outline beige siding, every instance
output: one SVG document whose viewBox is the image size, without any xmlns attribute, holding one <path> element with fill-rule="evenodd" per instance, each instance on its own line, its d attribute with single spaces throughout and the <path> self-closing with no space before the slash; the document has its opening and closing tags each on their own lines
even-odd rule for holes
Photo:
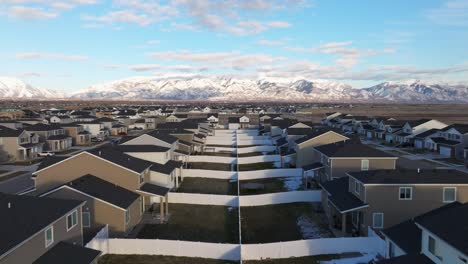
<svg viewBox="0 0 468 264">
<path fill-rule="evenodd" d="M 331 177 L 336 178 L 347 176 L 346 175 L 347 172 L 352 172 L 361 171 L 361 160 L 365 160 L 366 158 L 359 159 L 355 159 L 349 158 L 351 159 L 344 158 L 336 159 L 336 158 L 332 160 L 332 166 Z M 396 159 L 389 159 L 369 158 L 369 170 L 386 169 L 395 169 L 395 165 Z"/>
<path fill-rule="evenodd" d="M 78 209 L 78 224 L 74 227 L 71 230 L 67 231 L 66 220 L 66 215 L 53 224 L 54 243 L 47 248 L 45 246 L 45 230 L 41 231 L 19 247 L 2 259 L 0 259 L 0 263 L 4 264 L 8 264 L 31 263 L 45 253 L 60 241 L 65 241 L 74 244 L 79 245 L 83 245 L 82 235 L 81 212 L 81 208 Z"/>
<path fill-rule="evenodd" d="M 136 190 L 140 187 L 139 180 L 139 175 L 128 170 L 86 153 L 82 153 L 72 158 L 45 169 L 36 174 L 36 188 L 38 193 L 44 192 L 63 184 L 69 182 L 87 174 L 91 174 L 102 179 L 132 191 Z"/>
<path fill-rule="evenodd" d="M 296 150 L 297 152 L 296 167 L 300 167 L 318 162 L 320 161 L 320 156 L 316 152 L 314 148 L 315 147 L 332 143 L 342 141 L 348 139 L 348 138 L 342 135 L 333 132 L 329 132 L 324 134 L 298 145 Z"/>
</svg>

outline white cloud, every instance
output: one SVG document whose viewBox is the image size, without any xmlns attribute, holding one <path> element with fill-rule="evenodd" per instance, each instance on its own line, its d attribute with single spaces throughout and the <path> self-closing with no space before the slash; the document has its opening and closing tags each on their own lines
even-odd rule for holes
<svg viewBox="0 0 468 264">
<path fill-rule="evenodd" d="M 8 12 L 9 16 L 20 19 L 28 20 L 41 19 L 47 19 L 54 18 L 58 16 L 58 12 L 52 12 L 44 10 L 46 9 L 33 7 L 19 6 L 12 6 L 9 10 Z"/>
<path fill-rule="evenodd" d="M 259 39 L 256 43 L 263 46 L 280 46 L 284 45 L 284 41 L 278 40 L 279 41 L 275 41 L 262 39 L 260 41 Z"/>
<path fill-rule="evenodd" d="M 468 0 L 445 0 L 442 6 L 432 9 L 428 10 L 426 13 L 427 18 L 438 24 L 453 26 L 468 26 Z"/>
<path fill-rule="evenodd" d="M 52 53 L 45 53 L 33 52 L 30 52 L 26 53 L 19 53 L 14 56 L 18 59 L 51 59 L 70 60 L 81 61 L 88 60 L 88 56 L 78 55 L 71 55 Z"/>
<path fill-rule="evenodd" d="M 96 4 L 98 0 L 74 0 L 60 1 L 38 0 L 2 0 L 0 3 L 4 4 L 7 15 L 13 18 L 27 20 L 48 19 L 52 19 L 58 17 L 62 11 L 69 10 L 73 9 L 79 6 Z"/>
<path fill-rule="evenodd" d="M 129 66 L 129 69 L 135 71 L 139 72 L 142 71 L 148 71 L 152 70 L 161 69 L 162 67 L 161 65 L 155 64 L 139 64 L 137 65 L 133 65 Z"/>
</svg>

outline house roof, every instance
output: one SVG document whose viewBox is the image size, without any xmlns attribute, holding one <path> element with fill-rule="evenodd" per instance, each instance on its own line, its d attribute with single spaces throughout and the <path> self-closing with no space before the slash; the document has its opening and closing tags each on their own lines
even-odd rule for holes
<svg viewBox="0 0 468 264">
<path fill-rule="evenodd" d="M 304 171 L 306 171 L 315 170 L 323 167 L 323 164 L 319 162 L 315 162 L 315 163 L 307 165 L 306 165 L 302 167 Z"/>
<path fill-rule="evenodd" d="M 126 168 L 135 172 L 140 173 L 146 169 L 151 166 L 152 163 L 144 160 L 133 157 L 117 150 L 107 146 L 102 146 L 104 147 L 97 148 L 90 150 L 85 151 L 98 157 Z"/>
<path fill-rule="evenodd" d="M 139 195 L 133 192 L 114 184 L 107 181 L 101 179 L 93 175 L 88 174 L 66 184 L 66 186 L 102 200 L 114 205 L 123 209 L 127 209 L 132 203 L 140 197 Z"/>
<path fill-rule="evenodd" d="M 411 127 L 415 127 L 430 121 L 433 119 L 420 119 L 418 120 L 407 120 L 406 123 L 408 123 Z"/>
<path fill-rule="evenodd" d="M 0 231 L 1 235 L 0 244 L 0 256 L 6 253 L 20 243 L 26 240 L 51 224 L 69 212 L 83 203 L 82 201 L 58 199 L 34 197 L 35 196 L 15 195 L 0 193 L 0 215 L 8 217 L 0 217 Z"/>
<path fill-rule="evenodd" d="M 449 244 L 464 254 L 468 256 L 468 227 L 467 223 L 468 215 L 468 203 L 463 204 L 456 202 L 452 203 L 415 218 L 415 222 Z"/>
<path fill-rule="evenodd" d="M 322 184 L 322 188 L 326 190 L 329 195 L 328 198 L 331 203 L 342 213 L 354 210 L 368 206 L 367 204 L 363 202 L 358 198 L 349 192 L 349 177 L 342 177 L 331 181 L 328 181 Z"/>
<path fill-rule="evenodd" d="M 409 220 L 393 226 L 382 231 L 385 235 L 407 254 L 418 254 L 421 250 L 421 243 L 422 233 L 420 228 L 415 224 L 413 220 Z"/>
<path fill-rule="evenodd" d="M 310 127 L 304 128 L 294 128 L 288 127 L 287 130 L 288 135 L 307 135 L 312 129 Z"/>
<path fill-rule="evenodd" d="M 100 255 L 101 251 L 96 250 L 89 248 L 71 244 L 61 241 L 54 246 L 39 258 L 32 264 L 61 264 L 65 263 L 70 264 L 90 264 L 97 259 Z"/>
<path fill-rule="evenodd" d="M 71 157 L 67 156 L 58 156 L 54 155 L 56 156 L 50 156 L 43 159 L 39 165 L 37 169 L 37 170 L 41 170 L 54 164 L 64 160 Z"/>
<path fill-rule="evenodd" d="M 142 185 L 139 190 L 143 192 L 148 193 L 154 194 L 160 196 L 164 196 L 168 193 L 170 189 L 166 187 L 160 186 L 154 184 L 148 183 L 146 183 Z"/>
<path fill-rule="evenodd" d="M 166 152 L 170 150 L 170 148 L 154 145 L 119 145 L 114 147 L 117 149 L 123 152 Z"/>
<path fill-rule="evenodd" d="M 282 146 L 287 144 L 289 142 L 283 137 L 279 138 L 276 142 L 277 147 L 278 146 Z"/>
<path fill-rule="evenodd" d="M 53 135 L 48 137 L 47 140 L 62 140 L 67 138 L 71 138 L 67 135 L 63 134 L 64 135 Z"/>
<path fill-rule="evenodd" d="M 369 171 L 349 172 L 348 174 L 354 178 L 355 178 L 364 184 L 468 184 L 468 174 L 457 170 L 437 170 L 433 169 L 427 170 L 413 170 L 405 169 L 403 170 L 375 170 Z"/>
<path fill-rule="evenodd" d="M 295 141 L 296 144 L 300 144 L 305 142 L 318 136 L 322 135 L 331 131 L 333 131 L 329 129 L 320 128 L 318 129 L 309 129 L 308 133 L 305 134 L 305 136 L 300 138 L 296 140 Z"/>
<path fill-rule="evenodd" d="M 458 141 L 448 140 L 442 137 L 431 137 L 431 140 L 438 144 L 449 145 L 451 146 L 460 144 L 462 143 Z"/>
<path fill-rule="evenodd" d="M 117 120 L 107 117 L 102 117 L 97 119 L 96 120 L 96 121 L 101 122 L 117 122 Z"/>
<path fill-rule="evenodd" d="M 238 117 L 229 117 L 228 119 L 228 123 L 232 123 L 230 124 L 236 123 L 240 123 L 240 118 Z"/>
<path fill-rule="evenodd" d="M 424 255 L 422 254 L 411 254 L 409 255 L 404 255 L 393 258 L 387 259 L 382 260 L 377 262 L 377 264 L 435 264 L 434 262 Z"/>
<path fill-rule="evenodd" d="M 22 129 L 12 129 L 7 127 L 1 126 L 0 127 L 0 137 L 18 137 L 22 133 L 25 131 Z"/>
<path fill-rule="evenodd" d="M 359 143 L 350 141 L 346 141 L 342 142 L 338 142 L 320 146 L 315 147 L 316 150 L 322 153 L 331 158 L 348 157 L 380 157 L 384 158 L 391 157 L 396 157 L 392 155 L 364 144 Z"/>
<path fill-rule="evenodd" d="M 436 133 L 440 130 L 438 129 L 433 128 L 418 134 L 413 137 L 418 138 L 425 138 L 434 134 L 435 133 Z"/>
<path fill-rule="evenodd" d="M 178 140 L 178 138 L 174 136 L 171 135 L 165 131 L 161 130 L 153 130 L 153 131 L 146 133 L 146 134 L 158 139 L 167 143 L 172 144 Z"/>
<path fill-rule="evenodd" d="M 457 123 L 448 126 L 440 130 L 443 131 L 447 131 L 453 128 L 462 134 L 467 134 L 468 132 L 468 124 L 461 124 Z"/>
<path fill-rule="evenodd" d="M 160 173 L 169 175 L 173 171 L 177 168 L 179 168 L 182 166 L 182 162 L 180 161 L 170 160 L 164 164 L 154 163 L 153 164 L 150 169 L 152 171 L 154 171 Z"/>
<path fill-rule="evenodd" d="M 38 123 L 33 125 L 25 127 L 25 130 L 30 131 L 49 131 L 63 129 L 63 128 L 56 124 L 46 124 Z"/>
</svg>

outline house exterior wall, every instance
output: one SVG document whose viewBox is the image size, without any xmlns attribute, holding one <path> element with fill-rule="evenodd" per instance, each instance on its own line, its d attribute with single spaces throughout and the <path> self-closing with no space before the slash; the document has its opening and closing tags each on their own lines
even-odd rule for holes
<svg viewBox="0 0 468 264">
<path fill-rule="evenodd" d="M 123 145 L 155 145 L 160 146 L 167 147 L 171 148 L 171 144 L 165 142 L 151 136 L 144 134 L 143 135 L 123 143 Z"/>
<path fill-rule="evenodd" d="M 66 214 L 53 224 L 53 232 L 54 242 L 46 248 L 45 245 L 45 229 L 33 236 L 26 242 L 0 260 L 0 263 L 5 264 L 31 263 L 33 262 L 59 242 L 63 241 L 78 245 L 83 245 L 81 215 L 81 207 L 78 207 L 78 221 L 77 225 L 68 231 L 67 230 Z"/>
<path fill-rule="evenodd" d="M 468 259 L 468 256 L 463 254 L 436 236 L 431 233 L 426 229 L 422 228 L 422 237 L 421 252 L 429 258 L 436 264 L 445 264 L 462 263 L 458 257 L 463 257 L 464 259 Z M 441 259 L 433 255 L 428 249 L 429 248 L 428 244 L 429 236 L 433 237 L 436 241 L 436 252 L 440 254 Z"/>
<path fill-rule="evenodd" d="M 63 184 L 69 182 L 87 174 L 91 174 L 102 179 L 132 191 L 136 190 L 140 187 L 139 180 L 139 175 L 135 173 L 104 160 L 102 160 L 90 154 L 83 152 L 67 160 L 63 161 L 59 164 L 54 165 L 36 173 L 36 189 L 38 193 L 44 192 Z"/>
<path fill-rule="evenodd" d="M 406 255 L 406 251 L 405 253 L 398 245 L 394 243 L 389 239 L 386 236 L 385 238 L 386 246 L 386 251 L 385 253 L 387 258 L 396 257 L 404 255 Z M 393 246 L 394 251 L 393 252 L 393 256 L 390 256 L 389 254 L 390 250 L 390 244 L 394 245 Z"/>
<path fill-rule="evenodd" d="M 153 162 L 160 164 L 165 164 L 171 157 L 169 149 L 167 152 L 126 152 L 126 154 L 131 156 L 137 158 Z"/>
<path fill-rule="evenodd" d="M 319 157 L 316 156 L 316 152 L 314 148 L 315 147 L 341 141 L 348 139 L 348 138 L 342 135 L 335 133 L 331 133 L 329 132 L 311 139 L 307 141 L 297 145 L 295 149 L 297 154 L 296 163 L 296 167 L 302 167 L 306 165 L 312 164 L 319 161 Z"/>
<path fill-rule="evenodd" d="M 388 169 L 395 169 L 396 165 L 396 159 L 390 158 L 369 158 L 332 158 L 331 165 L 331 178 L 337 178 L 346 176 L 346 172 L 361 171 L 361 160 L 369 160 L 369 170 Z"/>
<path fill-rule="evenodd" d="M 457 200 L 462 203 L 468 202 L 468 186 L 466 185 L 453 186 L 449 185 L 403 185 L 365 185 L 365 200 L 369 205 L 364 217 L 364 226 L 372 226 L 372 214 L 378 212 L 384 213 L 384 228 L 385 228 L 395 225 L 432 210 L 447 204 L 443 202 L 443 187 L 457 187 Z M 412 187 L 412 200 L 399 200 L 399 187 Z"/>
<path fill-rule="evenodd" d="M 149 182 L 157 185 L 166 187 L 171 188 L 172 188 L 175 186 L 175 182 L 173 181 L 172 180 L 170 175 L 159 173 L 154 171 L 150 171 L 150 173 Z"/>
</svg>

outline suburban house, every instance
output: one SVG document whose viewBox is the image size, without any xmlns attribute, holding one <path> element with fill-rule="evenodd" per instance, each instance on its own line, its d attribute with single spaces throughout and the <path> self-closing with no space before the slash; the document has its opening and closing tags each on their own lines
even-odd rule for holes
<svg viewBox="0 0 468 264">
<path fill-rule="evenodd" d="M 38 154 L 42 152 L 43 147 L 43 143 L 39 143 L 39 135 L 31 133 L 22 129 L 11 129 L 7 127 L 0 126 L 0 160 L 4 161 L 11 160 L 29 160 L 37 158 Z"/>
<path fill-rule="evenodd" d="M 15 120 L 0 120 L 0 126 L 5 127 L 12 129 L 21 129 L 23 128 L 23 124 L 22 123 Z"/>
<path fill-rule="evenodd" d="M 91 144 L 91 134 L 87 131 L 81 126 L 75 123 L 71 123 L 69 124 L 62 124 L 61 126 L 65 129 L 66 135 L 71 137 L 72 139 L 72 144 L 75 145 L 87 145 Z"/>
<path fill-rule="evenodd" d="M 451 158 L 463 159 L 464 153 L 464 148 L 468 147 L 468 124 L 454 124 L 439 130 L 439 137 L 431 138 L 436 142 L 438 146 L 439 154 L 446 157 Z"/>
<path fill-rule="evenodd" d="M 32 263 L 66 263 L 72 258 L 76 263 L 91 264 L 96 264 L 101 252 L 83 247 L 82 223 L 81 219 L 83 202 L 75 200 L 69 200 L 13 195 L 0 193 L 0 214 L 7 217 L 2 217 L 0 221 L 0 231 L 2 239 L 0 245 L 0 263 L 5 264 Z"/>
<path fill-rule="evenodd" d="M 228 120 L 228 128 L 231 129 L 236 129 L 249 128 L 250 126 L 250 118 L 246 116 L 243 116 L 239 117 L 229 117 Z"/>
<path fill-rule="evenodd" d="M 418 134 L 417 134 L 413 137 L 414 147 L 414 148 L 419 149 L 425 149 L 431 151 L 437 151 L 437 144 L 432 138 L 438 137 L 439 135 L 439 129 L 430 129 L 426 131 Z"/>
<path fill-rule="evenodd" d="M 66 134 L 64 128 L 55 124 L 38 124 L 33 125 L 29 126 L 25 126 L 25 130 L 31 133 L 37 134 L 39 137 L 39 142 L 45 143 L 44 149 L 56 152 L 64 151 L 72 147 L 72 138 Z"/>
<path fill-rule="evenodd" d="M 395 137 L 395 142 L 400 143 L 413 143 L 413 137 L 416 135 L 431 129 L 441 129 L 447 126 L 447 125 L 439 121 L 432 119 L 419 119 L 421 120 L 408 121 L 404 124 L 401 130 Z"/>
<path fill-rule="evenodd" d="M 468 262 L 468 251 L 466 243 L 466 238 L 468 234 L 466 227 L 466 220 L 468 216 L 468 203 L 453 202 L 416 217 L 415 218 L 389 228 L 382 231 L 386 241 L 386 256 L 388 259 L 377 262 L 379 264 L 396 264 L 407 263 L 430 264 L 462 264 Z"/>
<path fill-rule="evenodd" d="M 296 152 L 296 167 L 301 167 L 312 164 L 321 159 L 312 157 L 317 154 L 315 147 L 332 143 L 344 141 L 349 139 L 349 138 L 340 134 L 335 132 L 328 129 L 311 129 L 306 135 L 295 140 L 293 148 Z"/>
<path fill-rule="evenodd" d="M 83 122 L 77 122 L 75 123 L 81 126 L 82 126 L 84 130 L 90 133 L 92 139 L 93 138 L 97 138 L 104 139 L 109 136 L 109 132 L 110 131 L 105 128 L 104 124 L 98 121 L 85 121 Z"/>
<path fill-rule="evenodd" d="M 166 117 L 166 122 L 180 122 L 187 119 L 188 117 L 188 115 L 186 114 L 172 114 Z"/>
<path fill-rule="evenodd" d="M 341 224 L 342 231 L 354 230 L 353 233 L 368 234 L 368 229 L 381 230 L 403 222 L 453 201 L 468 202 L 468 174 L 454 170 L 371 170 L 369 171 L 351 172 L 347 173 L 348 177 L 321 184 L 323 188 L 322 202 L 327 210 L 327 214 L 330 220 Z"/>
<path fill-rule="evenodd" d="M 64 115 L 58 115 L 54 116 L 50 116 L 52 117 L 48 118 L 48 122 L 51 124 L 65 124 L 72 123 L 73 121 L 73 120 L 70 116 Z"/>
<path fill-rule="evenodd" d="M 316 153 L 310 157 L 313 162 L 311 163 L 320 162 L 324 167 L 317 171 L 318 180 L 322 182 L 331 180 L 333 179 L 347 176 L 347 173 L 351 171 L 363 171 L 383 169 L 395 169 L 398 157 L 392 155 L 369 146 L 350 140 L 343 141 L 314 147 Z"/>
</svg>

